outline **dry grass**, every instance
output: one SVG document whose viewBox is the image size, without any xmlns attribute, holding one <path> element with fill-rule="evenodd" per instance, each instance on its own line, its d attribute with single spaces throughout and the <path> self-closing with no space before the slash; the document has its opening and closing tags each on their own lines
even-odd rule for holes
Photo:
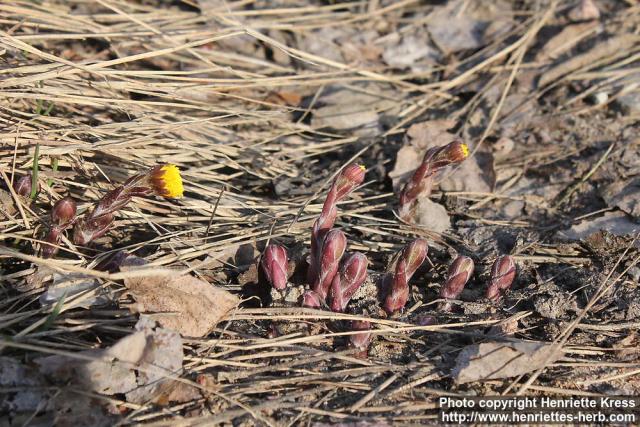
<svg viewBox="0 0 640 427">
<path fill-rule="evenodd" d="M 0 170 L 7 187 L 31 168 L 37 143 L 42 178 L 51 180 L 29 207 L 13 194 L 20 209 L 12 216 L 0 215 L 0 296 L 0 352 L 29 359 L 39 353 L 76 355 L 78 351 L 107 345 L 130 331 L 136 317 L 118 305 L 87 310 L 76 307 L 87 294 L 65 302 L 56 316 L 36 302 L 42 288 L 18 294 L 13 290 L 43 267 L 92 275 L 119 294 L 124 273 L 108 274 L 91 269 L 106 255 L 122 249 L 145 257 L 154 266 L 169 266 L 204 277 L 235 292 L 241 290 L 233 277 L 213 274 L 234 269 L 220 266 L 232 249 L 276 238 L 290 245 L 302 242 L 308 247 L 310 225 L 321 209 L 322 197 L 334 172 L 357 157 L 372 170 L 352 201 L 343 203 L 338 225 L 346 231 L 352 249 L 366 251 L 377 269 L 408 238 L 423 236 L 444 245 L 463 243 L 457 236 L 440 236 L 399 221 L 392 212 L 396 203 L 376 165 L 388 169 L 393 159 L 370 156 L 375 145 L 395 144 L 411 123 L 445 110 L 462 122 L 478 109 L 486 87 L 463 106 L 455 92 L 481 76 L 505 83 L 476 144 L 478 150 L 504 115 L 504 102 L 519 74 L 549 65 L 552 60 L 525 60 L 542 28 L 569 3 L 555 1 L 543 8 L 529 1 L 514 14 L 514 28 L 471 56 L 452 58 L 449 65 L 418 74 L 386 67 L 337 62 L 290 46 L 275 37 L 279 29 L 301 37 L 316 29 L 350 27 L 362 32 L 388 21 L 392 34 L 422 23 L 405 17 L 428 6 L 419 1 L 326 3 L 312 2 L 304 6 L 245 9 L 255 1 L 202 2 L 203 14 L 193 2 L 71 1 L 57 3 L 24 1 L 0 3 Z M 239 308 L 225 325 L 206 339 L 185 341 L 185 372 L 180 379 L 203 390 L 206 398 L 172 406 L 134 405 L 114 397 L 98 397 L 129 409 L 121 423 L 179 424 L 171 415 L 198 414 L 182 423 L 209 425 L 234 422 L 286 425 L 357 418 L 408 424 L 434 421 L 436 396 L 464 392 L 451 387 L 445 368 L 469 337 L 478 337 L 485 328 L 510 316 L 506 313 L 479 321 L 465 316 L 451 318 L 447 325 L 417 326 L 404 320 L 372 319 L 376 336 L 390 348 L 411 349 L 411 357 L 357 359 L 347 350 L 332 350 L 332 342 L 350 332 L 336 332 L 325 325 L 359 316 L 293 308 Z M 111 234 L 97 246 L 82 249 L 65 240 L 57 260 L 45 260 L 32 255 L 43 235 L 49 205 L 68 193 L 81 202 L 78 210 L 85 210 L 115 183 L 161 161 L 181 166 L 187 196 L 176 203 L 150 198 L 139 200 L 122 211 Z M 360 90 L 369 81 L 393 91 L 398 110 L 396 120 L 381 135 L 367 137 L 315 128 L 299 117 L 309 114 L 326 87 L 338 84 Z M 625 278 L 615 264 L 581 313 L 554 338 L 567 356 L 549 368 L 604 365 L 610 350 L 594 345 L 569 345 L 574 330 L 588 331 L 592 326 L 582 322 L 594 303 Z M 587 384 L 638 375 L 637 364 L 611 362 L 622 373 L 560 388 L 540 370 L 525 378 L 476 386 L 476 390 L 509 393 L 590 394 Z M 553 85 L 604 78 L 585 93 L 613 85 L 632 71 L 623 67 L 639 54 L 632 42 L 624 52 L 605 53 L 598 61 L 567 71 Z M 519 262 L 583 265 L 591 261 L 582 253 L 534 245 L 518 255 Z M 523 154 L 507 167 L 539 167 L 575 153 L 575 147 L 559 147 Z M 310 335 L 296 333 L 265 339 L 267 321 L 315 325 L 321 333 Z M 452 193 L 462 201 L 473 202 L 466 216 L 496 200 L 517 198 L 501 194 L 508 184 L 492 193 Z M 640 6 L 633 6 L 604 23 L 606 28 L 638 21 Z M 273 96 L 280 91 L 311 97 L 310 106 L 290 106 Z M 523 228 L 538 226 L 527 221 L 500 221 L 478 216 L 479 221 Z M 571 114 L 582 97 L 576 95 L 550 114 Z M 275 198 L 272 183 L 293 179 L 290 190 Z M 213 373 L 214 386 L 193 382 L 196 373 Z M 263 50 L 292 58 L 288 65 L 264 58 Z M 539 210 L 562 217 L 553 203 L 537 200 Z M 519 320 L 532 314 L 526 310 L 509 314 Z M 638 264 L 636 258 L 624 265 L 627 270 Z M 617 263 L 628 260 L 624 251 Z M 543 97 L 538 89 L 531 97 Z"/>
</svg>

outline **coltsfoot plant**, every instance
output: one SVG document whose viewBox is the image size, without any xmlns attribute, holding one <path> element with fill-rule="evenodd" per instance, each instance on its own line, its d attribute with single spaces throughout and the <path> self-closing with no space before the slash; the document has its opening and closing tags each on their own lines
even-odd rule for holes
<svg viewBox="0 0 640 427">
<path fill-rule="evenodd" d="M 451 311 L 452 305 L 449 300 L 454 300 L 458 298 L 462 292 L 466 284 L 474 273 L 474 263 L 471 258 L 464 256 L 458 256 L 453 262 L 449 268 L 445 282 L 441 288 L 440 295 L 445 301 L 439 305 L 439 311 Z"/>
<path fill-rule="evenodd" d="M 409 281 L 415 272 L 422 264 L 426 258 L 428 251 L 428 242 L 424 239 L 416 239 L 404 248 L 396 264 L 395 269 L 384 304 L 384 308 L 387 313 L 391 315 L 403 309 L 408 301 L 409 291 Z"/>
<path fill-rule="evenodd" d="M 510 289 L 516 276 L 516 265 L 512 256 L 505 255 L 497 258 L 492 267 L 491 272 L 490 282 L 487 288 L 485 297 L 493 301 L 499 301 L 505 292 Z"/>
<path fill-rule="evenodd" d="M 456 140 L 446 145 L 432 148 L 427 150 L 420 165 L 415 171 L 411 177 L 404 186 L 400 194 L 399 201 L 399 214 L 402 219 L 409 219 L 419 197 L 428 197 L 432 190 L 435 178 L 439 172 L 448 166 L 462 162 L 469 156 L 469 148 L 460 140 Z"/>
<path fill-rule="evenodd" d="M 50 211 L 50 225 L 42 247 L 42 256 L 46 258 L 53 256 L 58 252 L 61 239 L 65 230 L 73 227 L 73 242 L 78 245 L 86 245 L 105 234 L 111 226 L 118 210 L 123 208 L 137 196 L 147 196 L 153 194 L 167 198 L 180 198 L 183 194 L 183 187 L 182 180 L 178 167 L 172 164 L 165 164 L 156 166 L 143 173 L 138 174 L 126 180 L 123 184 L 108 192 L 91 208 L 81 218 L 77 217 L 77 204 L 72 198 L 68 196 L 56 202 Z M 26 190 L 32 187 L 31 175 L 27 175 L 19 180 L 13 187 L 19 195 L 28 194 Z"/>
</svg>

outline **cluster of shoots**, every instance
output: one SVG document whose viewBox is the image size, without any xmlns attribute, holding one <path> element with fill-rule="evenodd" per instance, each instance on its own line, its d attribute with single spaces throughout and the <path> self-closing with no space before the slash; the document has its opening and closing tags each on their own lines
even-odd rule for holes
<svg viewBox="0 0 640 427">
<path fill-rule="evenodd" d="M 329 307 L 334 312 L 345 312 L 349 302 L 360 286 L 366 281 L 368 261 L 364 254 L 357 252 L 346 254 L 347 238 L 341 230 L 334 228 L 338 213 L 337 204 L 344 199 L 358 186 L 364 181 L 365 167 L 355 164 L 350 164 L 339 173 L 333 182 L 327 194 L 320 214 L 312 226 L 311 243 L 307 276 L 310 287 L 302 297 L 302 305 L 311 308 Z M 266 278 L 273 288 L 283 291 L 286 287 L 287 279 L 287 249 L 277 244 L 270 244 L 265 249 L 260 262 Z M 365 329 L 360 323 L 353 327 Z"/>
<path fill-rule="evenodd" d="M 135 175 L 121 185 L 105 194 L 92 208 L 86 211 L 82 217 L 77 217 L 77 204 L 71 197 L 67 196 L 57 201 L 51 209 L 50 218 L 50 226 L 42 247 L 42 256 L 46 258 L 54 256 L 58 251 L 60 242 L 65 231 L 73 227 L 73 242 L 77 245 L 87 245 L 96 239 L 104 235 L 112 226 L 116 213 L 123 208 L 136 196 L 147 196 L 153 194 L 168 198 L 177 198 L 182 197 L 183 191 L 182 181 L 178 168 L 173 164 L 157 165 L 146 172 Z M 15 182 L 14 189 L 20 195 L 26 195 L 32 192 L 34 184 L 30 176 L 26 176 Z"/>
<path fill-rule="evenodd" d="M 464 256 L 459 256 L 454 261 L 449 268 L 446 280 L 441 289 L 440 296 L 443 300 L 438 307 L 440 311 L 448 312 L 452 310 L 452 302 L 458 299 L 466 284 L 472 276 L 474 271 L 474 263 L 471 258 Z M 494 302 L 498 302 L 502 297 L 511 287 L 516 276 L 516 265 L 512 256 L 507 255 L 503 255 L 498 257 L 492 266 L 490 276 L 489 283 L 486 289 L 485 297 Z"/>
<path fill-rule="evenodd" d="M 310 287 L 303 297 L 303 306 L 318 308 L 329 304 L 334 311 L 344 311 L 350 299 L 366 278 L 368 261 L 365 255 L 357 252 L 346 256 L 347 240 L 345 235 L 341 230 L 333 228 L 338 214 L 337 204 L 348 196 L 364 180 L 365 170 L 363 166 L 350 164 L 338 174 L 328 192 L 321 213 L 312 226 L 311 248 L 307 275 Z M 286 248 L 276 244 L 270 244 L 265 249 L 260 262 L 268 282 L 277 290 L 285 290 L 287 281 L 287 264 L 288 260 Z"/>
<path fill-rule="evenodd" d="M 346 198 L 364 179 L 365 168 L 352 164 L 344 168 L 334 181 L 327 195 L 320 214 L 312 226 L 308 271 L 309 289 L 302 295 L 302 305 L 311 308 L 328 308 L 335 312 L 345 312 L 352 297 L 367 278 L 368 261 L 365 255 L 357 252 L 347 255 L 347 238 L 341 230 L 334 228 L 338 212 L 337 204 Z M 425 154 L 421 164 L 404 187 L 400 195 L 400 217 L 409 216 L 419 197 L 429 196 L 439 171 L 449 166 L 462 162 L 469 156 L 468 147 L 458 139 L 446 145 L 429 149 Z M 389 272 L 382 276 L 380 283 L 383 289 L 384 299 L 382 306 L 389 316 L 395 315 L 403 310 L 409 298 L 409 281 L 427 258 L 429 244 L 423 239 L 416 239 L 405 246 L 398 254 Z M 458 299 L 466 284 L 472 276 L 475 268 L 473 260 L 465 256 L 458 256 L 450 266 L 446 280 L 441 289 L 439 311 L 452 311 L 454 301 Z M 282 291 L 287 287 L 287 267 L 288 259 L 286 247 L 271 243 L 265 249 L 260 263 L 267 279 L 273 288 Z M 496 302 L 511 285 L 515 277 L 515 264 L 510 256 L 501 256 L 492 268 L 491 280 L 485 296 Z M 359 332 L 350 336 L 350 345 L 361 352 L 366 350 L 371 340 L 370 323 L 365 321 L 354 321 L 349 328 Z"/>
<path fill-rule="evenodd" d="M 399 213 L 401 218 L 408 219 L 417 202 L 420 197 L 427 197 L 430 195 L 439 172 L 452 165 L 457 164 L 465 160 L 469 154 L 469 149 L 461 140 L 457 139 L 446 145 L 435 147 L 427 150 L 420 165 L 406 183 L 401 191 L 399 201 Z"/>
</svg>

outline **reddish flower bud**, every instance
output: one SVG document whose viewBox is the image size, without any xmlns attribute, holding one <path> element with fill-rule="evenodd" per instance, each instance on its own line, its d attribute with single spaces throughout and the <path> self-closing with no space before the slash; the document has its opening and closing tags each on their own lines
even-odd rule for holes
<svg viewBox="0 0 640 427">
<path fill-rule="evenodd" d="M 404 218 L 410 214 L 411 208 L 418 197 L 422 196 L 426 197 L 431 193 L 434 175 L 439 171 L 449 165 L 461 162 L 467 158 L 469 153 L 468 147 L 460 140 L 456 140 L 444 146 L 434 147 L 426 151 L 421 164 L 415 171 L 412 176 L 402 189 L 399 199 L 400 205 L 399 210 L 400 216 Z"/>
<path fill-rule="evenodd" d="M 474 263 L 471 258 L 464 256 L 459 256 L 454 261 L 449 268 L 446 281 L 441 288 L 440 297 L 446 299 L 457 299 L 462 292 L 466 284 L 472 275 L 474 270 Z M 445 301 L 439 305 L 439 310 L 444 311 L 451 311 L 451 302 Z"/>
<path fill-rule="evenodd" d="M 490 282 L 486 292 L 486 298 L 487 298 L 493 301 L 498 301 L 505 292 L 511 287 L 516 275 L 516 265 L 513 257 L 506 255 L 497 258 L 492 267 Z"/>
<path fill-rule="evenodd" d="M 44 240 L 45 242 L 42 246 L 42 258 L 49 258 L 53 256 L 57 253 L 59 249 L 57 246 L 59 245 L 61 238 L 61 230 L 56 227 L 52 227 L 49 231 Z"/>
<path fill-rule="evenodd" d="M 469 154 L 468 146 L 458 139 L 442 147 L 434 153 L 431 160 L 438 169 L 450 164 L 459 163 L 465 160 Z"/>
<path fill-rule="evenodd" d="M 53 224 L 60 226 L 66 225 L 71 223 L 75 218 L 77 209 L 75 201 L 71 197 L 67 196 L 62 199 L 58 200 L 54 205 L 51 211 L 51 220 Z"/>
<path fill-rule="evenodd" d="M 334 186 L 336 190 L 336 201 L 339 201 L 355 189 L 359 185 L 363 182 L 366 170 L 364 166 L 355 164 L 347 165 L 336 178 L 334 182 Z"/>
<path fill-rule="evenodd" d="M 314 285 L 313 289 L 321 297 L 322 301 L 325 301 L 332 282 L 338 270 L 340 260 L 346 248 L 347 242 L 346 238 L 343 232 L 334 228 L 326 234 L 323 240 L 320 257 L 318 275 Z"/>
<path fill-rule="evenodd" d="M 341 265 L 339 273 L 335 275 L 330 289 L 331 303 L 331 309 L 336 312 L 343 312 L 351 298 L 366 279 L 367 275 L 367 270 L 368 260 L 364 254 L 357 252 L 348 257 Z"/>
<path fill-rule="evenodd" d="M 20 178 L 16 181 L 14 181 L 13 186 L 14 191 L 19 195 L 25 197 L 29 197 L 32 189 L 32 180 L 31 173 Z"/>
<path fill-rule="evenodd" d="M 422 239 L 416 239 L 405 247 L 400 257 L 397 262 L 390 289 L 387 295 L 385 302 L 384 307 L 388 314 L 392 314 L 404 308 L 408 299 L 409 293 L 408 283 L 415 272 L 425 260 L 428 252 L 428 245 L 426 240 Z"/>
<path fill-rule="evenodd" d="M 360 351 L 355 355 L 358 357 L 366 357 L 368 349 L 370 345 L 372 338 L 372 334 L 369 332 L 371 328 L 370 322 L 366 321 L 361 321 L 355 320 L 351 322 L 351 330 L 354 331 L 366 331 L 366 332 L 350 335 L 350 340 L 349 342 L 350 346 Z"/>
<path fill-rule="evenodd" d="M 402 257 L 405 261 L 405 265 L 407 280 L 411 278 L 415 272 L 423 263 L 428 253 L 428 244 L 427 240 L 418 238 L 404 248 Z"/>
<path fill-rule="evenodd" d="M 269 283 L 273 286 L 274 289 L 281 290 L 285 289 L 287 284 L 287 267 L 288 259 L 286 249 L 282 246 L 275 244 L 269 244 L 266 248 L 262 256 L 261 265 Z"/>
<path fill-rule="evenodd" d="M 310 308 L 321 308 L 322 304 L 322 299 L 314 290 L 308 290 L 303 293 L 302 299 L 302 306 Z"/>
</svg>

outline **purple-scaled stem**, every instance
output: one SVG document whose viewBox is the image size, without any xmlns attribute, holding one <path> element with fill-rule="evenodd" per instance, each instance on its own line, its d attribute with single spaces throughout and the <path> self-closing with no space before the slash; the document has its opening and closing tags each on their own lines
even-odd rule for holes
<svg viewBox="0 0 640 427">
<path fill-rule="evenodd" d="M 451 302 L 446 300 L 452 300 L 457 299 L 462 292 L 466 284 L 471 277 L 474 271 L 474 263 L 471 258 L 464 256 L 458 256 L 453 262 L 449 268 L 447 278 L 440 291 L 440 297 L 445 299 L 445 301 L 440 304 L 438 308 L 441 311 L 451 311 L 452 306 Z"/>
<path fill-rule="evenodd" d="M 356 353 L 356 357 L 366 357 L 368 349 L 370 345 L 372 339 L 372 335 L 370 331 L 372 325 L 367 321 L 363 321 L 355 320 L 351 322 L 351 331 L 364 331 L 361 333 L 350 335 L 349 345 L 359 351 Z"/>
<path fill-rule="evenodd" d="M 262 256 L 261 263 L 262 268 L 266 276 L 268 281 L 274 289 L 283 290 L 287 287 L 287 275 L 288 261 L 287 250 L 282 246 L 275 244 L 269 244 L 266 248 Z"/>
<path fill-rule="evenodd" d="M 460 140 L 456 140 L 446 145 L 432 148 L 427 150 L 420 165 L 415 171 L 410 179 L 404 186 L 400 194 L 399 203 L 399 209 L 400 217 L 404 219 L 408 217 L 418 197 L 422 196 L 426 197 L 431 193 L 434 177 L 437 172 L 452 164 L 460 163 L 468 157 L 469 151 L 467 145 Z"/>
<path fill-rule="evenodd" d="M 59 250 L 58 246 L 61 240 L 62 233 L 68 228 L 72 226 L 76 220 L 76 216 L 77 208 L 76 203 L 71 197 L 67 196 L 57 201 L 52 208 L 50 213 L 51 221 L 50 229 L 44 239 L 45 243 L 42 247 L 42 256 L 45 258 L 49 258 L 55 255 Z"/>
<path fill-rule="evenodd" d="M 321 248 L 324 237 L 329 230 L 333 228 L 337 215 L 337 203 L 343 199 L 348 195 L 359 185 L 363 182 L 365 173 L 365 166 L 354 164 L 348 164 L 335 179 L 327 195 L 320 215 L 314 223 L 312 227 L 310 263 L 308 273 L 308 279 L 310 283 L 314 283 L 317 278 L 320 260 L 319 257 L 322 250 Z"/>
<path fill-rule="evenodd" d="M 178 198 L 183 196 L 183 187 L 181 178 L 178 168 L 173 164 L 157 165 L 144 173 L 138 174 L 128 179 L 120 186 L 106 193 L 93 209 L 87 211 L 81 219 L 77 221 L 74 230 L 74 242 L 78 245 L 85 245 L 105 234 L 113 222 L 115 213 L 126 206 L 135 196 L 146 196 L 154 193 L 160 196 L 170 198 Z"/>
<path fill-rule="evenodd" d="M 343 261 L 339 269 L 339 273 L 335 275 L 330 288 L 331 305 L 330 306 L 332 311 L 339 312 L 345 311 L 347 304 L 358 289 L 366 279 L 367 273 L 368 260 L 364 254 L 357 252 L 351 255 Z"/>
<path fill-rule="evenodd" d="M 385 311 L 390 315 L 404 308 L 408 299 L 409 293 L 409 281 L 415 272 L 425 260 L 428 252 L 428 245 L 426 240 L 422 239 L 416 239 L 405 247 L 397 262 L 394 274 L 385 300 L 384 307 Z"/>
<path fill-rule="evenodd" d="M 31 174 L 23 176 L 13 183 L 13 188 L 16 193 L 17 194 L 24 197 L 29 197 L 31 193 L 32 189 L 32 178 Z"/>
<path fill-rule="evenodd" d="M 319 295 L 323 302 L 326 300 L 332 282 L 338 270 L 340 261 L 346 248 L 347 242 L 346 238 L 343 232 L 336 229 L 331 229 L 325 236 L 322 243 L 322 250 L 319 261 L 317 278 L 313 286 L 313 290 Z"/>
<path fill-rule="evenodd" d="M 505 255 L 497 258 L 492 267 L 490 282 L 487 288 L 485 297 L 493 301 L 498 301 L 507 290 L 511 288 L 516 275 L 516 265 L 512 256 Z"/>
</svg>

